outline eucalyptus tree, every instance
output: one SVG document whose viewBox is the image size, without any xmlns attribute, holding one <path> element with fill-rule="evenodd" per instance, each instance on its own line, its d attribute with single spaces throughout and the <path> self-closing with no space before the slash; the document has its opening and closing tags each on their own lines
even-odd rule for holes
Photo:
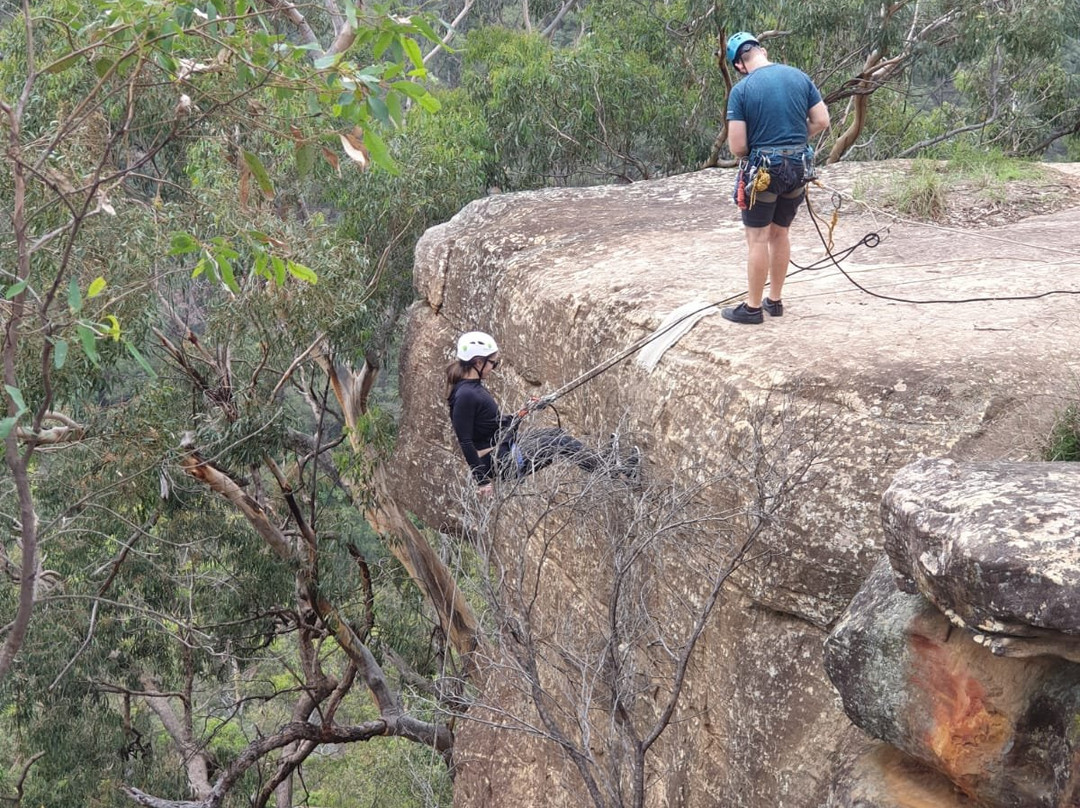
<svg viewBox="0 0 1080 808">
<path fill-rule="evenodd" d="M 436 71 L 465 88 L 493 124 L 502 173 L 495 184 L 504 187 L 631 181 L 734 161 L 725 149 L 724 102 L 736 76 L 722 57 L 726 37 L 739 30 L 755 31 L 775 59 L 805 69 L 822 89 L 832 110 L 833 128 L 818 145 L 822 159 L 881 159 L 919 154 L 944 154 L 956 140 L 1022 157 L 1039 157 L 1063 138 L 1075 138 L 1080 125 L 1079 78 L 1075 56 L 1080 38 L 1080 6 L 1068 0 L 1036 4 L 1004 0 L 902 0 L 885 4 L 871 0 L 820 0 L 761 4 L 747 0 L 657 0 L 460 1 L 440 7 L 447 24 L 468 37 L 457 53 L 434 62 Z"/>
<path fill-rule="evenodd" d="M 1007 0 L 978 0 L 962 3 L 951 0 L 902 0 L 885 4 L 863 0 L 825 0 L 821 2 L 784 2 L 766 5 L 737 2 L 723 4 L 723 33 L 745 28 L 759 33 L 772 58 L 795 64 L 814 76 L 832 110 L 833 128 L 829 140 L 822 141 L 831 162 L 847 157 L 866 160 L 914 155 L 960 139 L 1017 156 L 1040 157 L 1052 143 L 1080 132 L 1079 74 L 1070 58 L 1080 34 L 1080 7 L 1068 0 L 1034 4 Z"/>
<path fill-rule="evenodd" d="M 428 682 L 456 648 L 465 661 L 475 641 L 471 613 L 437 555 L 390 495 L 381 464 L 390 440 L 390 419 L 373 404 L 386 324 L 404 297 L 402 272 L 387 272 L 397 244 L 437 206 L 365 233 L 366 243 L 339 239 L 339 214 L 323 189 L 375 167 L 388 176 L 410 172 L 392 159 L 386 137 L 401 138 L 406 121 L 439 105 L 426 88 L 421 45 L 438 39 L 423 20 L 349 2 L 312 9 L 281 0 L 25 2 L 3 29 L 0 104 L 8 160 L 0 179 L 6 229 L 0 278 L 6 476 L 0 484 L 0 516 L 3 520 L 0 669 L 10 780 L 0 779 L 1 797 L 43 805 L 114 804 L 119 799 L 154 805 L 292 804 L 293 775 L 319 747 L 396 735 L 448 756 L 453 735 L 429 713 L 412 711 L 384 659 Z M 445 639 L 433 660 L 374 642 L 376 608 L 401 589 L 375 587 L 384 542 L 423 588 Z M 367 687 L 369 702 L 354 696 L 354 682 Z M 408 642 L 423 622 L 394 635 Z M 428 667 L 410 672 L 409 657 Z"/>
</svg>

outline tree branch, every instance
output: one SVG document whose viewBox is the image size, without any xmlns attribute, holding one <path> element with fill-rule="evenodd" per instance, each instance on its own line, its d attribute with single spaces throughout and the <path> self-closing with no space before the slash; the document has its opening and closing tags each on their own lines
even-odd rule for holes
<svg viewBox="0 0 1080 808">
<path fill-rule="evenodd" d="M 315 47 L 310 51 L 312 59 L 318 59 L 326 55 L 318 38 L 304 16 L 296 6 L 287 0 L 263 0 L 267 5 L 278 12 L 295 27 L 302 44 Z"/>
<path fill-rule="evenodd" d="M 392 553 L 402 564 L 432 605 L 454 647 L 462 657 L 466 668 L 472 668 L 471 656 L 478 646 L 478 621 L 449 570 L 392 495 L 392 488 L 385 470 L 374 458 L 369 458 L 373 467 L 370 483 L 375 495 L 371 498 L 357 497 L 357 502 L 365 502 L 365 517 L 374 530 L 379 533 Z M 365 375 L 371 370 L 368 366 L 359 374 L 338 365 L 329 353 L 325 352 L 314 357 L 330 378 L 331 385 L 343 411 L 354 451 L 362 455 L 369 451 L 361 442 L 357 421 L 366 408 L 365 390 L 370 388 Z"/>
<path fill-rule="evenodd" d="M 475 0 L 466 0 L 464 7 L 449 25 L 446 35 L 443 38 L 430 52 L 423 57 L 423 63 L 425 64 L 438 53 L 447 46 L 456 33 L 457 26 L 463 21 L 468 13 L 474 5 Z"/>
<path fill-rule="evenodd" d="M 152 691 L 160 689 L 149 675 L 144 673 L 139 677 L 147 692 L 141 694 L 148 706 L 157 716 L 173 741 L 183 758 L 189 784 L 197 797 L 204 800 L 208 798 L 211 792 L 209 777 L 209 760 L 205 753 L 196 742 L 190 726 L 179 718 L 170 705 L 167 697 L 160 695 L 153 695 Z"/>
<path fill-rule="evenodd" d="M 297 560 L 288 539 L 280 529 L 272 523 L 267 512 L 230 477 L 205 461 L 193 447 L 194 439 L 192 433 L 185 433 L 180 446 L 186 452 L 180 459 L 180 465 L 187 474 L 204 483 L 212 490 L 222 495 L 238 509 L 277 555 L 284 560 L 295 563 Z"/>
</svg>

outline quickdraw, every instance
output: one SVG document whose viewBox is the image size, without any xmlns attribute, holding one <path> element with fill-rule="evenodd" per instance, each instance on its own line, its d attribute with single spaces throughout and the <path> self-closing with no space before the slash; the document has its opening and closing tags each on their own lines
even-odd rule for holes
<svg viewBox="0 0 1080 808">
<path fill-rule="evenodd" d="M 742 211 L 752 208 L 756 201 L 757 194 L 764 191 L 769 187 L 771 180 L 767 162 L 753 161 L 744 158 L 740 161 L 736 179 L 736 187 L 734 195 L 734 201 Z"/>
</svg>

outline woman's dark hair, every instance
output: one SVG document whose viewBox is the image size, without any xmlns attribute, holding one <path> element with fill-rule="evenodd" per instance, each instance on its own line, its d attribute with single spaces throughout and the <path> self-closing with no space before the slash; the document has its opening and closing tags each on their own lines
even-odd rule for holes
<svg viewBox="0 0 1080 808">
<path fill-rule="evenodd" d="M 445 398 L 449 400 L 455 385 L 464 379 L 466 375 L 472 366 L 473 360 L 465 361 L 454 359 L 448 365 L 446 369 L 446 385 Z"/>
</svg>

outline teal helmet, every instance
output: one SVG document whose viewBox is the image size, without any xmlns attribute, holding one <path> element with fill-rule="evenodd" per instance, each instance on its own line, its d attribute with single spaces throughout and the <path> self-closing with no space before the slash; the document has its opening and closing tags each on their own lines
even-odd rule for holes
<svg viewBox="0 0 1080 808">
<path fill-rule="evenodd" d="M 727 58 L 730 63 L 734 64 L 742 46 L 749 43 L 755 45 L 761 45 L 753 34 L 744 31 L 734 34 L 727 40 L 726 51 Z"/>
</svg>

